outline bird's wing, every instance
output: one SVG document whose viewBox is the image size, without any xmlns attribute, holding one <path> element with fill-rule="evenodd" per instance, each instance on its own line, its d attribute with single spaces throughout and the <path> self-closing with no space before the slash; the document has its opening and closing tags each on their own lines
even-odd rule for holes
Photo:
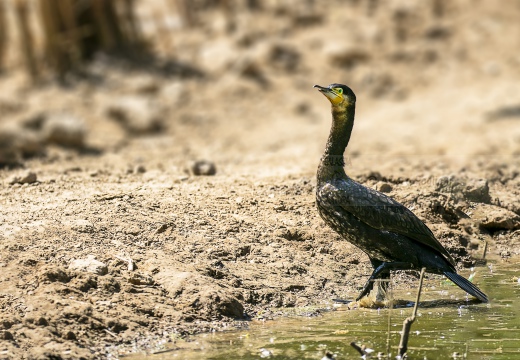
<svg viewBox="0 0 520 360">
<path fill-rule="evenodd" d="M 354 215 L 360 220 L 370 226 L 377 229 L 397 233 L 406 236 L 434 249 L 441 253 L 451 264 L 455 266 L 455 261 L 430 230 L 418 217 L 407 208 L 393 199 L 375 190 L 366 187 L 350 179 L 348 180 L 342 180 L 340 184 L 326 184 L 326 186 L 331 188 L 324 192 L 330 196 L 335 205 L 340 207 Z"/>
</svg>

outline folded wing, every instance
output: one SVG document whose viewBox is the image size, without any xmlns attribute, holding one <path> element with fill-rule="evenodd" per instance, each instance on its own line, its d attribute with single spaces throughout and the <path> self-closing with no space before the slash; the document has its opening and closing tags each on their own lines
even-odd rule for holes
<svg viewBox="0 0 520 360">
<path fill-rule="evenodd" d="M 334 186 L 334 184 L 326 184 L 325 187 L 331 187 L 322 192 L 336 205 L 340 207 L 354 215 L 361 221 L 374 228 L 395 233 L 406 236 L 439 252 L 455 267 L 455 261 L 442 245 L 435 237 L 431 231 L 418 217 L 403 205 L 391 198 L 370 188 L 365 187 L 360 184 L 349 179 L 350 180 L 342 180 L 341 186 Z"/>
</svg>

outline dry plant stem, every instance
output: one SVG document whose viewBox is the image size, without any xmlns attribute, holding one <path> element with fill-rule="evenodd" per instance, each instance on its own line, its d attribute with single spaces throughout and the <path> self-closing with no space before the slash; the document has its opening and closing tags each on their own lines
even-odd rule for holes
<svg viewBox="0 0 520 360">
<path fill-rule="evenodd" d="M 93 5 L 94 17 L 97 23 L 97 29 L 99 29 L 99 32 L 103 49 L 108 50 L 113 48 L 115 41 L 114 37 L 110 30 L 107 18 L 104 4 L 104 0 L 94 0 L 92 4 Z"/>
<path fill-rule="evenodd" d="M 134 269 L 134 263 L 132 259 L 130 258 L 126 258 L 116 255 L 113 256 L 118 259 L 127 263 L 128 265 L 128 271 L 133 271 Z"/>
<path fill-rule="evenodd" d="M 126 28 L 125 33 L 128 38 L 132 44 L 137 44 L 135 43 L 141 42 L 140 36 L 140 32 L 138 29 L 138 21 L 135 15 L 134 7 L 135 0 L 125 0 L 123 3 L 123 17 L 126 21 Z"/>
<path fill-rule="evenodd" d="M 27 5 L 26 1 L 22 0 L 18 0 L 16 3 L 16 9 L 17 21 L 19 28 L 21 47 L 22 45 L 22 51 L 28 71 L 33 81 L 36 80 L 38 75 L 35 57 L 33 47 L 33 38 L 29 28 L 28 11 Z"/>
<path fill-rule="evenodd" d="M 47 61 L 60 77 L 63 77 L 67 69 L 67 61 L 66 57 L 63 53 L 63 48 L 60 44 L 58 10 L 54 1 L 41 0 L 40 3 L 41 16 L 43 24 L 45 39 L 45 57 Z"/>
<path fill-rule="evenodd" d="M 422 290 L 425 268 L 422 268 L 421 270 L 418 290 L 417 292 L 417 296 L 412 314 L 412 316 L 405 319 L 403 323 L 403 328 L 400 342 L 399 346 L 398 355 L 402 358 L 406 353 L 407 349 L 407 345 L 411 328 L 411 326 L 415 320 L 420 297 Z"/>
<path fill-rule="evenodd" d="M 74 12 L 74 4 L 69 1 L 62 0 L 58 4 L 58 10 L 61 17 L 66 30 L 62 40 L 59 45 L 65 50 L 66 48 L 70 55 L 70 58 L 75 67 L 79 66 L 81 58 L 80 43 L 80 33 L 77 27 L 76 20 Z"/>
<path fill-rule="evenodd" d="M 163 354 L 173 352 L 179 350 L 178 348 L 173 348 L 169 349 L 165 349 L 156 351 L 152 351 L 151 353 L 152 355 Z"/>
<path fill-rule="evenodd" d="M 393 295 L 390 291 L 390 287 L 388 292 L 387 295 L 389 299 L 388 314 L 387 334 L 386 349 L 388 356 L 390 356 L 390 344 L 391 324 L 391 315 L 393 307 Z"/>
<path fill-rule="evenodd" d="M 119 337 L 117 335 L 117 334 L 114 333 L 107 329 L 104 329 L 105 332 L 115 338 Z"/>
<path fill-rule="evenodd" d="M 136 21 L 133 9 L 133 0 L 118 1 L 102 0 L 85 0 L 80 7 L 76 0 L 39 0 L 45 43 L 45 54 L 44 58 L 57 74 L 62 78 L 69 72 L 75 70 L 80 70 L 83 60 L 88 60 L 97 50 L 103 50 L 107 52 L 115 50 L 124 51 L 124 56 L 133 55 L 131 48 L 137 44 L 132 40 L 138 38 Z M 28 0 L 16 0 L 20 2 Z"/>
<path fill-rule="evenodd" d="M 7 43 L 7 29 L 5 8 L 5 4 L 3 0 L 0 0 L 0 71 L 2 68 L 6 51 Z"/>
</svg>

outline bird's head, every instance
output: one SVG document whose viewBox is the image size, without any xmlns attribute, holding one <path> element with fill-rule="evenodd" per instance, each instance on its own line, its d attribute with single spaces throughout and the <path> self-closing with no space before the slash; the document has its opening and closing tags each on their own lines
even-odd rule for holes
<svg viewBox="0 0 520 360">
<path fill-rule="evenodd" d="M 314 85 L 314 88 L 317 88 L 331 103 L 333 108 L 345 108 L 350 105 L 355 105 L 356 97 L 354 93 L 348 86 L 341 84 L 334 83 L 327 87 L 323 87 L 319 85 Z"/>
</svg>

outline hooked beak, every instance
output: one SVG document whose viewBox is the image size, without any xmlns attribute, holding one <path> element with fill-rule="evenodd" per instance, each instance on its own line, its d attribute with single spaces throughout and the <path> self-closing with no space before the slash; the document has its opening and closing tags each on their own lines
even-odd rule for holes
<svg viewBox="0 0 520 360">
<path fill-rule="evenodd" d="M 332 89 L 327 87 L 323 87 L 319 85 L 314 85 L 313 87 L 318 89 L 333 105 L 338 105 L 343 100 L 343 96 Z"/>
</svg>

